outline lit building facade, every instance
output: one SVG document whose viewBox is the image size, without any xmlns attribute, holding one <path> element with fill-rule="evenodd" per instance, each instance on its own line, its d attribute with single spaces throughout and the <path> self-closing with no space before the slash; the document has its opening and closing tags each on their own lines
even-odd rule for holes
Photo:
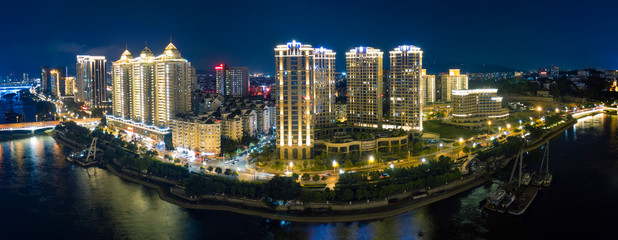
<svg viewBox="0 0 618 240">
<path fill-rule="evenodd" d="M 449 69 L 449 75 L 441 75 L 441 101 L 448 102 L 452 101 L 452 90 L 463 90 L 468 89 L 468 76 L 460 74 L 460 69 Z"/>
<path fill-rule="evenodd" d="M 106 60 L 104 56 L 77 55 L 76 74 L 76 80 L 75 80 L 77 91 L 75 95 L 75 101 L 84 103 L 91 108 L 98 108 L 103 106 L 103 103 L 107 101 L 106 67 Z"/>
<path fill-rule="evenodd" d="M 225 64 L 221 64 L 217 66 L 215 66 L 215 93 L 222 94 L 220 95 L 225 95 L 225 75 L 227 66 Z"/>
<path fill-rule="evenodd" d="M 68 75 L 65 79 L 65 95 L 68 96 L 74 96 L 75 92 L 75 78 L 73 77 L 68 77 Z"/>
<path fill-rule="evenodd" d="M 41 88 L 40 86 L 39 92 L 44 95 L 49 95 L 51 92 L 51 86 L 50 82 L 51 76 L 51 68 L 48 66 L 43 66 L 45 67 L 41 67 Z"/>
<path fill-rule="evenodd" d="M 426 69 L 422 69 L 421 76 L 421 97 L 422 105 L 426 105 L 435 103 L 436 99 L 436 92 L 435 86 L 436 82 L 435 81 L 436 75 L 426 74 Z"/>
<path fill-rule="evenodd" d="M 173 132 L 172 137 L 173 144 L 174 146 L 202 153 L 212 153 L 216 155 L 221 154 L 221 129 L 222 127 L 220 122 L 209 118 L 208 116 L 203 115 L 201 116 L 181 116 L 170 119 L 170 128 Z"/>
<path fill-rule="evenodd" d="M 314 142 L 314 118 L 313 98 L 311 96 L 313 93 L 314 68 L 315 64 L 314 59 L 314 50 L 311 45 L 304 45 L 299 42 L 293 41 L 283 45 L 279 45 L 275 48 L 276 82 L 278 94 L 276 107 L 277 115 L 276 125 L 277 133 L 277 146 L 280 159 L 306 159 L 312 157 Z"/>
<path fill-rule="evenodd" d="M 132 67 L 133 67 L 133 58 L 131 54 L 128 50 L 125 50 L 122 55 L 120 60 L 112 63 L 112 77 L 113 81 L 112 84 L 113 88 L 112 111 L 112 115 L 125 119 L 129 119 L 133 112 L 133 107 L 134 101 L 133 97 L 134 92 L 132 88 L 134 83 Z"/>
<path fill-rule="evenodd" d="M 315 128 L 328 127 L 335 125 L 335 111 L 334 106 L 335 98 L 335 78 L 334 74 L 335 70 L 335 65 L 336 53 L 329 49 L 328 49 L 322 47 L 314 49 L 314 71 L 313 96 L 314 102 L 315 124 Z"/>
<path fill-rule="evenodd" d="M 46 66 L 41 68 L 41 87 L 40 92 L 44 95 L 57 98 L 61 98 L 62 96 L 66 96 L 65 88 L 65 84 L 67 68 L 65 67 L 59 67 L 51 68 Z"/>
<path fill-rule="evenodd" d="M 509 114 L 507 110 L 501 108 L 502 98 L 497 96 L 498 89 L 473 89 L 469 90 L 453 90 L 452 93 L 453 101 L 452 105 L 453 107 L 452 118 L 453 123 L 464 126 L 475 127 L 483 126 L 487 121 L 502 120 L 508 118 Z"/>
<path fill-rule="evenodd" d="M 242 140 L 243 132 L 243 127 L 244 123 L 242 117 L 233 113 L 226 113 L 221 116 L 222 131 L 221 136 L 236 141 Z"/>
<path fill-rule="evenodd" d="M 422 94 L 421 79 L 422 71 L 422 63 L 423 51 L 417 47 L 409 45 L 402 45 L 389 52 L 390 58 L 390 119 L 389 126 L 384 126 L 411 131 L 422 131 L 422 102 L 421 98 Z"/>
<path fill-rule="evenodd" d="M 216 92 L 223 95 L 227 97 L 244 97 L 249 96 L 249 91 L 250 85 L 249 80 L 249 71 L 248 67 L 230 67 L 224 64 L 221 64 L 215 67 L 215 72 Z"/>
<path fill-rule="evenodd" d="M 133 58 L 129 51 L 125 51 L 119 60 L 113 63 L 113 71 L 112 80 L 114 88 L 113 112 L 116 117 L 132 120 L 134 122 L 164 128 L 168 126 L 170 119 L 180 113 L 187 113 L 192 111 L 192 102 L 191 95 L 196 85 L 196 79 L 195 70 L 187 60 L 182 58 L 176 47 L 171 42 L 165 49 L 163 54 L 155 57 L 153 53 L 147 47 L 142 50 L 139 57 Z"/>
<path fill-rule="evenodd" d="M 382 112 L 383 88 L 383 52 L 378 49 L 367 47 L 357 47 L 346 53 L 347 86 L 348 90 L 347 117 L 347 122 L 352 126 L 376 128 L 382 128 L 383 110 Z"/>
</svg>

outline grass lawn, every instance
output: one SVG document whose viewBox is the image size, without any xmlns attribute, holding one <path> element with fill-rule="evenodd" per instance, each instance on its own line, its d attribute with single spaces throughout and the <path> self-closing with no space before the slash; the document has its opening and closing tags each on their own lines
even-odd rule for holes
<svg viewBox="0 0 618 240">
<path fill-rule="evenodd" d="M 519 122 L 520 118 L 522 120 L 524 124 L 528 122 L 530 122 L 530 117 L 537 119 L 539 115 L 539 113 L 535 111 L 528 111 L 526 112 L 510 112 L 510 116 L 509 117 L 506 121 L 512 125 L 513 126 L 519 126 Z"/>
<path fill-rule="evenodd" d="M 434 132 L 440 134 L 440 137 L 443 138 L 457 139 L 461 137 L 464 138 L 469 138 L 475 136 L 482 132 L 479 132 L 472 130 L 461 128 L 455 126 L 447 125 L 442 123 L 438 120 L 429 121 L 423 122 L 423 131 Z"/>
</svg>

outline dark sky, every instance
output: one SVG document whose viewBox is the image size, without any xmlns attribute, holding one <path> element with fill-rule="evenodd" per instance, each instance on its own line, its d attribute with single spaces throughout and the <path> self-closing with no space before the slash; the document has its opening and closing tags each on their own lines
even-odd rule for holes
<svg viewBox="0 0 618 240">
<path fill-rule="evenodd" d="M 412 44 L 424 49 L 424 63 L 435 62 L 492 64 L 526 70 L 553 64 L 566 68 L 596 67 L 610 69 L 618 69 L 618 26 L 617 1 L 513 1 L 501 0 L 481 1 L 477 0 L 457 1 L 339 1 L 335 0 L 325 1 L 167 1 L 54 1 L 4 1 L 0 7 L 0 43 L 3 48 L 0 54 L 0 75 L 25 72 L 37 75 L 40 65 L 68 65 L 70 73 L 74 73 L 75 54 L 105 55 L 109 61 L 118 60 L 126 44 L 135 56 L 144 46 L 146 41 L 156 55 L 161 54 L 170 37 L 183 55 L 198 69 L 211 70 L 222 61 L 234 66 L 249 66 L 252 72 L 272 72 L 274 65 L 274 46 L 294 39 L 317 47 L 322 46 L 336 50 L 338 58 L 337 70 L 345 70 L 345 51 L 357 46 L 371 46 L 387 52 L 400 44 Z M 388 59 L 383 63 L 388 67 Z"/>
</svg>

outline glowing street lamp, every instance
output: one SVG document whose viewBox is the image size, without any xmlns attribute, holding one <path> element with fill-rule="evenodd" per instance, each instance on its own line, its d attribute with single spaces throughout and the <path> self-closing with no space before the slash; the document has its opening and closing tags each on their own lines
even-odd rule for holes
<svg viewBox="0 0 618 240">
<path fill-rule="evenodd" d="M 422 163 L 425 163 L 427 161 L 425 160 L 427 159 L 423 158 L 421 159 Z"/>
<path fill-rule="evenodd" d="M 556 108 L 555 111 L 557 113 L 559 113 L 560 109 L 559 111 L 559 108 Z"/>
<path fill-rule="evenodd" d="M 390 167 L 392 170 L 394 167 L 394 166 L 391 162 Z"/>
<path fill-rule="evenodd" d="M 335 173 L 335 169 L 338 165 L 338 164 L 336 160 L 333 160 L 332 162 L 333 170 Z"/>
<path fill-rule="evenodd" d="M 491 121 L 489 121 L 487 122 L 488 126 L 488 134 L 490 134 L 490 131 Z"/>
<path fill-rule="evenodd" d="M 459 139 L 459 143 L 463 143 L 464 142 L 463 138 L 460 137 Z"/>
<path fill-rule="evenodd" d="M 373 163 L 374 162 L 374 158 L 375 157 L 371 156 L 369 158 L 369 163 Z"/>
<path fill-rule="evenodd" d="M 510 131 L 511 126 L 512 125 L 508 124 L 506 125 L 507 129 L 509 129 Z"/>
</svg>

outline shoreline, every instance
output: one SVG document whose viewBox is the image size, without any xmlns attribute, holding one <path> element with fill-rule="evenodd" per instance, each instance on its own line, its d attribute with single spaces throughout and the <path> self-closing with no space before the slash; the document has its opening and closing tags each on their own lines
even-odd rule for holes
<svg viewBox="0 0 618 240">
<path fill-rule="evenodd" d="M 238 199 L 233 203 L 226 197 L 212 197 L 216 200 L 203 200 L 204 198 L 193 200 L 183 197 L 171 190 L 175 185 L 158 181 L 154 179 L 143 179 L 118 170 L 113 162 L 100 167 L 108 170 L 113 174 L 125 180 L 156 190 L 160 199 L 186 209 L 199 210 L 224 211 L 276 220 L 312 223 L 345 222 L 375 220 L 395 216 L 454 196 L 465 192 L 491 181 L 491 173 L 464 179 L 458 181 L 469 181 L 459 184 L 453 183 L 437 187 L 434 193 L 430 193 L 427 197 L 413 199 L 410 193 L 403 193 L 389 197 L 398 200 L 391 205 L 386 199 L 387 204 L 369 204 L 364 208 L 349 210 L 334 210 L 329 206 L 326 211 L 314 211 L 317 209 L 311 207 L 300 210 L 295 210 L 289 206 L 285 209 L 278 210 L 260 206 L 242 204 L 242 200 Z M 574 119 L 547 133 L 527 146 L 524 150 L 531 151 L 541 146 L 547 141 L 554 138 L 566 129 L 578 122 Z M 72 148 L 71 143 L 50 134 L 48 134 L 65 146 Z M 514 157 L 505 158 L 499 168 L 506 166 Z M 332 206 L 344 207 L 348 204 L 332 204 Z M 163 187 L 171 187 L 167 192 Z"/>
</svg>

